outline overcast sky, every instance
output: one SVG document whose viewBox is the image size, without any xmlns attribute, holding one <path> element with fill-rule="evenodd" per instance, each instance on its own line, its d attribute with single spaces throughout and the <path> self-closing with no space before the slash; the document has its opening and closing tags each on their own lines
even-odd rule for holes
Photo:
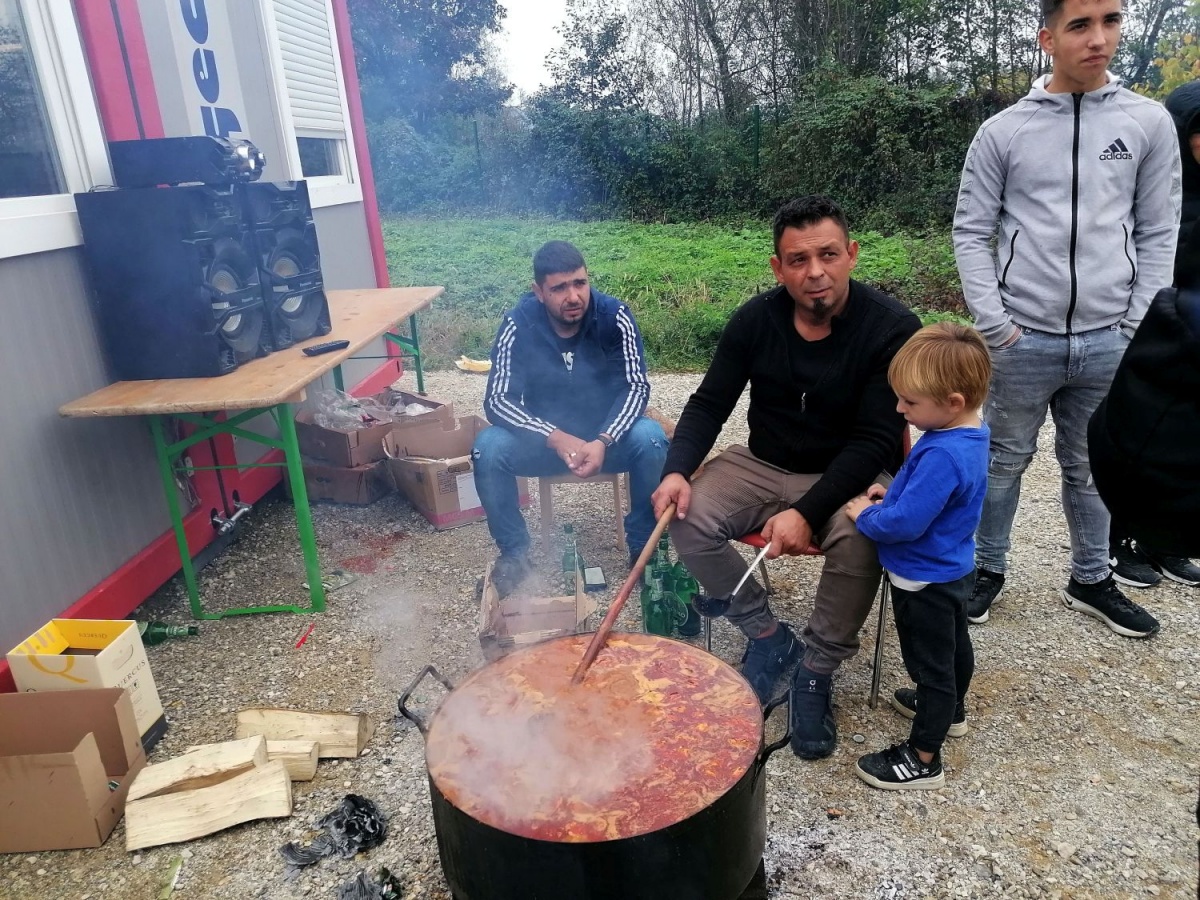
<svg viewBox="0 0 1200 900">
<path fill-rule="evenodd" d="M 561 38 L 554 29 L 561 24 L 565 14 L 566 0 L 501 0 L 508 11 L 504 21 L 505 28 L 498 41 L 502 61 L 509 79 L 521 93 L 531 94 L 549 80 L 545 65 L 547 54 L 561 44 Z"/>
</svg>

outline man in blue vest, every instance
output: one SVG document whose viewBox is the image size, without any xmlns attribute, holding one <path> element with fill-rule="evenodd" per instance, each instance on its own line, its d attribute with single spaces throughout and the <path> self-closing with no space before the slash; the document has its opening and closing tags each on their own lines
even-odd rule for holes
<svg viewBox="0 0 1200 900">
<path fill-rule="evenodd" d="M 543 245 L 533 257 L 533 288 L 502 319 L 491 353 L 492 366 L 484 403 L 487 418 L 495 426 L 479 433 L 473 451 L 476 487 L 487 516 L 488 528 L 500 551 L 491 576 L 500 596 L 510 593 L 530 571 L 530 537 L 519 507 L 515 477 L 575 474 L 582 479 L 600 473 L 630 472 L 631 509 L 624 522 L 631 561 L 638 556 L 656 525 L 649 497 L 658 484 L 667 451 L 667 440 L 660 425 L 644 416 L 650 392 L 641 337 L 629 307 L 616 299 L 591 288 L 584 258 L 572 244 L 556 240 Z"/>
</svg>

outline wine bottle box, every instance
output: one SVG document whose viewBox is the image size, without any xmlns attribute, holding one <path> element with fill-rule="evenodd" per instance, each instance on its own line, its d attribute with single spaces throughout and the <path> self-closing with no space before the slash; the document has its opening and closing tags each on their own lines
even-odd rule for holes
<svg viewBox="0 0 1200 900">
<path fill-rule="evenodd" d="M 17 688 L 21 691 L 44 691 L 107 688 L 124 688 L 128 690 L 143 747 L 148 753 L 167 729 L 163 709 L 136 622 L 123 620 L 53 619 L 7 654 L 7 660 Z"/>
</svg>

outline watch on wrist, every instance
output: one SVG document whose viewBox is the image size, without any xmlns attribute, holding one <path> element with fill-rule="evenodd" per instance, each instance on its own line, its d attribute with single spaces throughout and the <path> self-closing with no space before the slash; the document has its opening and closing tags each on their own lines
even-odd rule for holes
<svg viewBox="0 0 1200 900">
<path fill-rule="evenodd" d="M 606 433 L 600 433 L 597 438 L 606 448 L 611 447 L 614 442 L 614 439 Z"/>
</svg>

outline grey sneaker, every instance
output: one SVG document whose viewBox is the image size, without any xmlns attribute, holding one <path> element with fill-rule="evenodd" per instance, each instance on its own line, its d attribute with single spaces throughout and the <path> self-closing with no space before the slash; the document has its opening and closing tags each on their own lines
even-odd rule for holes
<svg viewBox="0 0 1200 900">
<path fill-rule="evenodd" d="M 1162 579 L 1162 575 L 1156 570 L 1147 556 L 1131 539 L 1126 538 L 1110 548 L 1109 565 L 1115 580 L 1124 585 L 1140 588 L 1146 588 L 1158 584 Z"/>
<path fill-rule="evenodd" d="M 915 718 L 917 706 L 917 690 L 910 688 L 902 688 L 896 690 L 890 699 L 891 707 L 901 715 L 910 720 Z M 964 705 L 958 704 L 955 710 L 952 721 L 947 732 L 947 737 L 960 738 L 966 735 L 969 729 L 966 719 Z"/>
<path fill-rule="evenodd" d="M 1111 576 L 1096 584 L 1081 584 L 1073 576 L 1062 593 L 1064 604 L 1068 609 L 1081 612 L 1103 622 L 1114 632 L 1123 636 L 1139 638 L 1148 637 L 1160 631 L 1160 623 L 1149 613 L 1123 595 Z"/>
</svg>

